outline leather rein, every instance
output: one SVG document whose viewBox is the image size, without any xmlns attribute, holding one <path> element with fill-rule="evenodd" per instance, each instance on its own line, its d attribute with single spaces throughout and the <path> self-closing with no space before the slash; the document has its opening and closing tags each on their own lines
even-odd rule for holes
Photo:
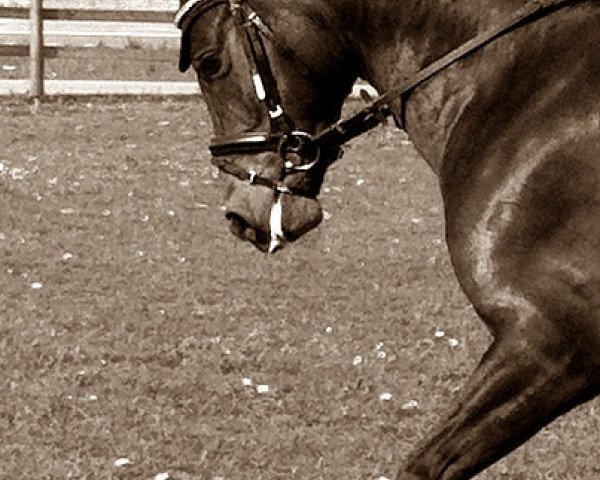
<svg viewBox="0 0 600 480">
<path fill-rule="evenodd" d="M 252 132 L 229 136 L 220 136 L 212 139 L 209 148 L 213 158 L 213 163 L 226 173 L 255 185 L 259 185 L 272 189 L 278 195 L 282 193 L 302 195 L 301 191 L 295 192 L 283 184 L 285 177 L 293 173 L 306 172 L 318 168 L 326 168 L 340 157 L 342 145 L 379 125 L 392 115 L 391 102 L 400 98 L 404 100 L 416 88 L 450 66 L 495 40 L 531 21 L 535 20 L 563 7 L 572 0 L 532 0 L 503 20 L 496 26 L 484 31 L 414 74 L 409 76 L 365 108 L 350 116 L 342 119 L 314 135 L 298 129 L 285 112 L 275 76 L 271 67 L 263 38 L 276 42 L 273 32 L 246 0 L 188 0 L 176 14 L 175 24 L 182 32 L 182 42 L 186 41 L 192 27 L 206 12 L 220 5 L 227 5 L 237 27 L 242 34 L 243 46 L 250 65 L 252 78 L 258 100 L 265 106 L 269 120 L 270 132 Z M 283 161 L 284 169 L 280 180 L 274 180 L 260 175 L 252 170 L 247 170 L 223 158 L 232 155 L 245 155 L 265 152 L 277 153 Z M 285 53 L 299 61 L 300 68 L 310 69 L 295 54 L 284 46 Z M 299 165 L 289 159 L 292 153 L 307 162 Z M 328 151 L 331 155 L 320 155 L 324 151 Z"/>
</svg>

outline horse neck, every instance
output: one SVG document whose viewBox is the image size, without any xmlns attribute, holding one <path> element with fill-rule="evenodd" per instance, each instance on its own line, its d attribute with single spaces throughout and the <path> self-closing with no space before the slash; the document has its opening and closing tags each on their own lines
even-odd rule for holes
<svg viewBox="0 0 600 480">
<path fill-rule="evenodd" d="M 360 57 L 363 63 L 361 76 L 371 83 L 381 92 L 387 91 L 401 79 L 420 70 L 433 61 L 475 36 L 479 31 L 488 28 L 504 14 L 515 10 L 527 0 L 405 0 L 393 2 L 386 2 L 367 0 L 350 0 L 343 3 L 357 16 L 352 24 L 358 25 L 354 34 Z"/>
<path fill-rule="evenodd" d="M 354 44 L 358 50 L 354 55 L 361 59 L 362 66 L 360 76 L 372 84 L 380 93 L 384 93 L 455 48 L 461 45 L 481 32 L 490 28 L 525 4 L 528 0 L 402 0 L 394 1 L 348 0 L 356 16 L 353 20 Z M 446 144 L 453 127 L 473 96 L 475 79 L 469 80 L 474 75 L 458 75 L 449 86 L 439 88 L 446 74 L 437 75 L 438 87 L 418 95 L 411 95 L 406 105 L 402 105 L 400 100 L 390 103 L 397 119 L 406 121 L 405 126 L 413 143 L 435 173 L 439 174 L 443 165 Z"/>
</svg>

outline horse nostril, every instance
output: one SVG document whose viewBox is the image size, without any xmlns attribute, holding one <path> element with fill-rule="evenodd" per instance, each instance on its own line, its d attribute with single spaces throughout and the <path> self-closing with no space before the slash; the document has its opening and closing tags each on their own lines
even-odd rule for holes
<svg viewBox="0 0 600 480">
<path fill-rule="evenodd" d="M 268 246 L 268 239 L 265 233 L 252 227 L 244 217 L 234 212 L 228 211 L 225 215 L 226 219 L 230 222 L 230 230 L 232 234 L 241 239 L 252 243 L 260 249 L 264 251 Z"/>
<path fill-rule="evenodd" d="M 224 215 L 230 224 L 230 230 L 235 236 L 244 240 L 246 239 L 246 232 L 249 228 L 248 222 L 241 216 L 235 213 L 228 212 Z"/>
</svg>

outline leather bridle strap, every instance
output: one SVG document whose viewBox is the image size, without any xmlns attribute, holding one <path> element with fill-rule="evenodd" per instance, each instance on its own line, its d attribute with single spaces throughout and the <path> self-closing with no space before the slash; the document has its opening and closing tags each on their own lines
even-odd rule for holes
<svg viewBox="0 0 600 480">
<path fill-rule="evenodd" d="M 255 170 L 248 170 L 238 165 L 233 161 L 221 158 L 215 158 L 212 163 L 220 169 L 223 172 L 251 185 L 262 186 L 274 191 L 276 195 L 283 194 L 290 194 L 300 196 L 305 196 L 304 192 L 295 189 L 285 185 L 280 181 L 273 180 L 258 174 Z"/>
<path fill-rule="evenodd" d="M 404 97 L 416 88 L 442 71 L 500 37 L 534 19 L 538 16 L 543 16 L 566 5 L 575 0 L 533 0 L 515 12 L 499 25 L 489 30 L 484 31 L 418 72 L 406 78 L 398 85 L 391 89 L 366 108 L 347 118 L 343 119 L 328 127 L 313 137 L 313 141 L 318 147 L 335 146 L 340 146 L 377 126 L 382 123 L 384 119 L 392 115 L 391 102 Z"/>
<path fill-rule="evenodd" d="M 267 29 L 256 13 L 245 8 L 243 1 L 237 0 L 230 0 L 230 7 L 237 27 L 242 35 L 242 41 L 251 70 L 253 80 L 258 99 L 265 104 L 269 115 L 270 129 L 271 134 L 285 133 L 295 129 L 293 123 L 284 112 L 278 86 L 267 55 L 265 46 L 261 36 L 261 30 Z"/>
</svg>

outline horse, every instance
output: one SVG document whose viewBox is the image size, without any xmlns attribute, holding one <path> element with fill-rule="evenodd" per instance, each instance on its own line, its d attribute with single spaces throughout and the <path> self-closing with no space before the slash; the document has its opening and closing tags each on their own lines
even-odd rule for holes
<svg viewBox="0 0 600 480">
<path fill-rule="evenodd" d="M 193 66 L 210 113 L 215 136 L 210 145 L 214 163 L 228 175 L 226 216 L 233 234 L 266 252 L 275 253 L 320 224 L 322 213 L 318 198 L 326 169 L 340 158 L 343 144 L 391 117 L 405 131 L 438 178 L 443 202 L 448 250 L 459 285 L 494 338 L 446 420 L 408 458 L 398 470 L 397 480 L 468 480 L 516 448 L 556 418 L 600 394 L 600 54 L 600 1 L 591 0 L 191 0 L 182 3 L 175 22 L 182 32 L 179 66 L 182 72 Z M 342 105 L 359 77 L 384 94 L 354 115 L 342 119 Z"/>
</svg>

